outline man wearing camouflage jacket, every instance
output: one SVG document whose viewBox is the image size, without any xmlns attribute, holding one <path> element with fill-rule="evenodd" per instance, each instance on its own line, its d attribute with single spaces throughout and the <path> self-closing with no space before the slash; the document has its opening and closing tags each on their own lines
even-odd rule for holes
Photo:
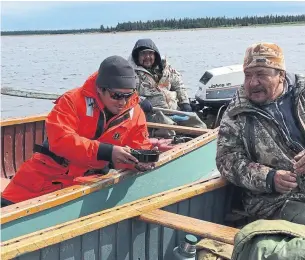
<svg viewBox="0 0 305 260">
<path fill-rule="evenodd" d="M 229 105 L 224 115 L 220 126 L 216 162 L 220 173 L 229 181 L 243 189 L 243 203 L 247 213 L 258 218 L 281 218 L 298 223 L 305 224 L 305 81 L 304 76 L 286 73 L 285 63 L 282 49 L 274 43 L 259 43 L 251 46 L 246 50 L 243 67 L 245 76 L 244 85 L 239 89 Z"/>
<path fill-rule="evenodd" d="M 138 78 L 138 83 L 137 90 L 141 100 L 140 105 L 145 113 L 147 121 L 157 123 L 167 124 L 171 125 L 176 124 L 193 127 L 202 128 L 206 128 L 206 125 L 201 120 L 196 113 L 192 112 L 188 95 L 181 77 L 180 73 L 171 66 L 165 58 L 161 58 L 159 51 L 154 42 L 150 39 L 139 39 L 136 43 L 132 51 L 129 61 L 134 68 Z M 162 129 L 151 132 L 151 136 L 160 137 L 170 137 L 175 135 L 175 131 Z M 161 111 L 154 111 L 153 108 L 157 108 L 175 110 L 181 110 L 185 112 L 185 117 L 177 116 L 172 113 L 166 114 Z"/>
<path fill-rule="evenodd" d="M 192 110 L 190 106 L 188 95 L 180 74 L 169 64 L 167 60 L 161 57 L 158 49 L 154 42 L 150 39 L 139 39 L 136 43 L 132 51 L 132 56 L 130 61 L 134 67 L 139 79 L 138 92 L 144 102 L 141 105 L 146 113 L 152 111 L 146 111 L 150 109 L 149 102 L 152 107 L 157 107 L 175 110 L 179 109 L 190 113 Z"/>
</svg>

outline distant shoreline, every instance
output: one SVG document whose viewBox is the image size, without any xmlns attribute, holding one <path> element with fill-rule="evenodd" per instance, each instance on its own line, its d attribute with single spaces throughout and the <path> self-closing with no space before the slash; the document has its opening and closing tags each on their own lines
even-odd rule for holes
<svg viewBox="0 0 305 260">
<path fill-rule="evenodd" d="M 146 30 L 142 30 L 124 31 L 116 32 L 116 34 L 120 33 L 147 32 L 159 32 L 178 31 L 192 31 L 205 30 L 224 29 L 246 28 L 261 27 L 271 27 L 290 26 L 300 26 L 305 25 L 305 22 L 300 22 L 298 23 L 283 23 L 271 24 L 267 24 L 243 26 L 224 26 L 204 28 L 198 28 L 178 29 L 162 29 Z M 110 32 L 111 35 L 113 32 Z M 109 33 L 105 33 L 105 34 L 109 34 Z"/>
<path fill-rule="evenodd" d="M 1 32 L 1 37 L 18 36 L 51 36 L 70 35 L 93 34 L 110 34 L 133 33 L 138 33 L 159 32 L 182 31 L 194 31 L 203 30 L 226 29 L 235 29 L 244 28 L 267 27 L 271 27 L 294 26 L 300 26 L 305 25 L 305 22 L 291 22 L 287 23 L 283 23 L 263 24 L 258 24 L 243 26 L 227 26 L 207 27 L 197 28 L 177 29 L 171 28 L 167 29 L 163 29 L 141 30 L 119 31 L 108 32 L 94 31 L 90 32 L 85 29 L 65 30 L 45 30 L 45 33 L 35 33 L 35 31 L 28 31 L 28 33 L 21 34 L 19 33 L 23 31 L 13 31 L 15 32 L 7 31 Z M 70 31 L 65 34 L 59 31 Z M 4 35 L 2 33 L 10 33 Z M 87 29 L 90 30 L 96 30 L 94 29 Z M 44 31 L 39 31 L 42 32 Z"/>
</svg>

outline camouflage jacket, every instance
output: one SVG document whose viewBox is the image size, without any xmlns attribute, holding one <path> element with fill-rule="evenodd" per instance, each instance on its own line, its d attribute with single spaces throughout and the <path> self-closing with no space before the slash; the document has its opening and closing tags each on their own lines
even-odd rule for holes
<svg viewBox="0 0 305 260">
<path fill-rule="evenodd" d="M 271 221 L 269 220 L 257 220 L 243 227 L 236 235 L 234 239 L 234 247 L 232 255 L 230 259 L 233 260 L 238 260 L 253 259 L 257 260 L 274 259 L 280 260 L 297 259 L 304 259 L 305 251 L 305 225 L 297 224 L 282 220 Z"/>
<path fill-rule="evenodd" d="M 147 98 L 151 102 L 153 107 L 159 107 L 169 109 L 178 110 L 178 104 L 189 103 L 188 95 L 183 82 L 181 76 L 168 62 L 165 58 L 162 58 L 162 64 L 164 69 L 162 71 L 157 67 L 153 72 L 147 70 L 141 66 L 137 66 L 131 58 L 129 58 L 130 63 L 132 64 L 137 74 L 138 78 L 138 85 L 137 89 L 139 94 L 141 98 Z"/>
<path fill-rule="evenodd" d="M 244 193 L 243 202 L 246 212 L 259 218 L 267 218 L 272 216 L 284 203 L 288 199 L 303 201 L 305 202 L 305 188 L 304 177 L 298 177 L 298 187 L 290 193 L 286 194 L 273 193 L 266 183 L 266 179 L 267 175 L 271 169 L 293 171 L 293 165 L 291 161 L 295 155 L 299 152 L 292 148 L 287 138 L 281 128 L 271 116 L 263 110 L 251 103 L 245 96 L 243 86 L 237 92 L 228 107 L 222 119 L 219 132 L 216 162 L 221 175 L 234 184 L 244 188 Z M 304 77 L 297 75 L 293 75 L 295 78 L 295 84 L 293 88 L 294 109 L 301 128 L 302 133 L 305 133 L 305 82 Z"/>
</svg>

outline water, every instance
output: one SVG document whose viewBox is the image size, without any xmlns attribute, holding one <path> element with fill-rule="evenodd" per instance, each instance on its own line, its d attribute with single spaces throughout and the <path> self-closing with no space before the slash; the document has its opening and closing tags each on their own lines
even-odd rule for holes
<svg viewBox="0 0 305 260">
<path fill-rule="evenodd" d="M 119 55 L 128 58 L 135 43 L 139 38 L 150 38 L 154 40 L 162 55 L 166 55 L 171 63 L 182 75 L 190 96 L 192 98 L 200 83 L 198 81 L 204 72 L 210 68 L 242 63 L 245 50 L 250 44 L 260 41 L 266 41 L 275 42 L 284 49 L 287 70 L 293 72 L 304 73 L 305 63 L 305 25 L 300 26 L 283 26 L 248 28 L 188 30 L 182 31 L 152 32 L 139 32 L 108 34 L 94 34 L 72 35 L 21 36 L 1 37 L 2 62 L 1 67 L 2 81 L 1 86 L 25 90 L 34 90 L 44 92 L 62 93 L 69 89 L 81 86 L 88 76 L 97 70 L 102 60 L 111 55 Z M 49 111 L 53 105 L 52 101 L 13 97 L 1 95 L 1 118 L 25 116 L 43 113 Z"/>
</svg>

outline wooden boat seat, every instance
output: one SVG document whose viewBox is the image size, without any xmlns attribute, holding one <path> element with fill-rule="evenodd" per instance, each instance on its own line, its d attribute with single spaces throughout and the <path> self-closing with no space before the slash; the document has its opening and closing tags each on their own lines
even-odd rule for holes
<svg viewBox="0 0 305 260">
<path fill-rule="evenodd" d="M 215 131 L 213 130 L 215 129 L 208 129 L 189 127 L 177 125 L 170 125 L 155 123 L 151 122 L 147 122 L 147 124 L 149 128 L 164 129 L 169 130 L 173 130 L 179 133 L 194 135 L 198 136 L 204 134 Z"/>
<path fill-rule="evenodd" d="M 3 192 L 3 191 L 9 183 L 10 181 L 10 179 L 4 178 L 2 176 L 0 182 L 1 180 L 1 192 Z"/>
<path fill-rule="evenodd" d="M 139 217 L 140 221 L 145 221 L 150 223 L 159 224 L 171 228 L 180 230 L 206 238 L 209 238 L 218 241 L 233 245 L 234 243 L 234 238 L 237 233 L 239 229 L 234 228 L 221 225 L 181 215 L 172 213 L 162 210 L 157 209 L 141 215 Z"/>
</svg>

